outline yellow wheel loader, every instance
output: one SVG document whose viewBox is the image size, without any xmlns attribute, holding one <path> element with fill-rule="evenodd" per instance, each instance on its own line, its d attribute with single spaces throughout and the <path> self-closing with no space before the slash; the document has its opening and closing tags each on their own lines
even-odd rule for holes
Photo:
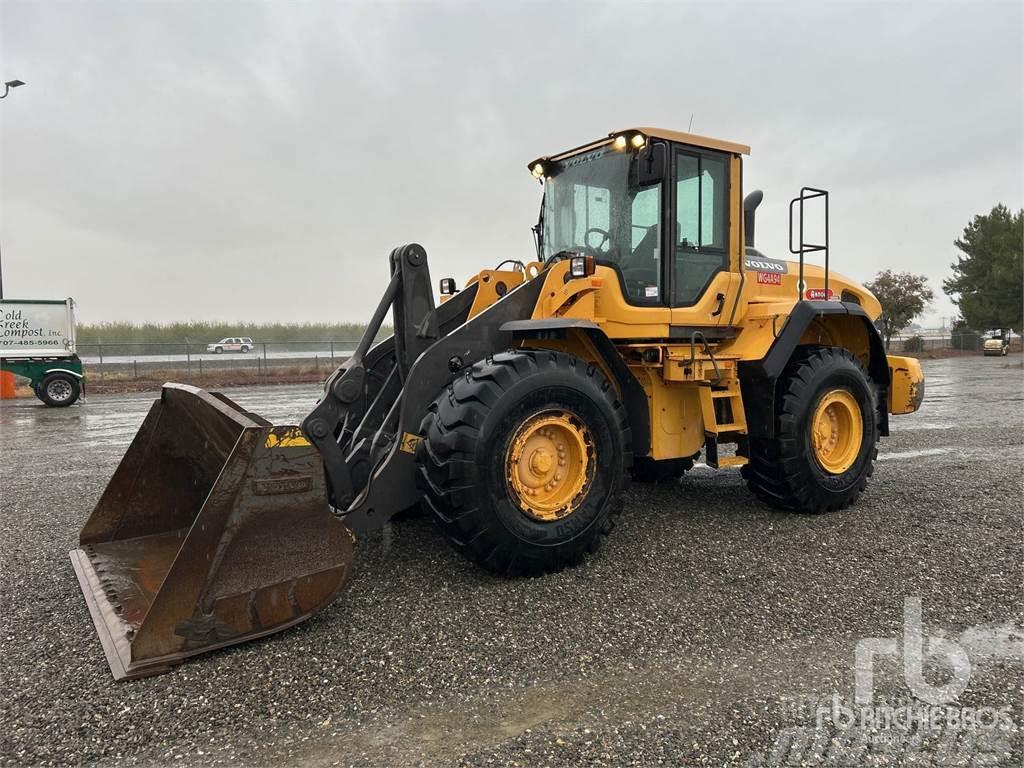
<svg viewBox="0 0 1024 768">
<path fill-rule="evenodd" d="M 790 259 L 775 258 L 754 248 L 755 211 L 762 193 L 741 194 L 743 145 L 665 130 L 637 127 L 528 164 L 543 190 L 534 258 L 482 270 L 461 286 L 445 277 L 436 303 L 425 250 L 413 243 L 390 253 L 390 281 L 356 351 L 325 383 L 323 397 L 300 426 L 275 426 L 219 395 L 178 384 L 166 384 L 87 523 L 72 560 L 115 679 L 156 674 L 190 656 L 285 629 L 325 607 L 352 576 L 353 543 L 406 509 L 424 505 L 453 546 L 483 567 L 505 576 L 542 574 L 578 563 L 612 530 L 626 482 L 677 479 L 702 454 L 709 468 L 738 467 L 753 494 L 771 506 L 806 514 L 844 509 L 863 492 L 872 473 L 878 438 L 889 433 L 889 415 L 917 411 L 924 394 L 923 373 L 915 359 L 886 356 L 877 328 L 880 304 L 865 288 L 829 270 L 827 191 L 807 187 L 790 203 Z M 373 344 L 390 310 L 395 335 Z"/>
</svg>

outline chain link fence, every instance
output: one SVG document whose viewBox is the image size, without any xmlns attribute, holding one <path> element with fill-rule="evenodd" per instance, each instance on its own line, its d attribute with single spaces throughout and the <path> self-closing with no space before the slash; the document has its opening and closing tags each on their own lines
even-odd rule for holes
<svg viewBox="0 0 1024 768">
<path fill-rule="evenodd" d="M 131 380 L 173 375 L 183 376 L 190 380 L 221 374 L 243 374 L 247 376 L 268 377 L 291 374 L 299 375 L 322 372 L 325 377 L 347 359 L 358 344 L 358 339 L 298 342 L 256 342 L 246 351 L 210 352 L 205 343 L 179 342 L 115 342 L 77 345 L 77 352 L 90 379 L 103 381 L 110 379 Z"/>
<path fill-rule="evenodd" d="M 248 352 L 226 351 L 219 353 L 208 351 L 206 343 L 183 342 L 110 342 L 77 345 L 78 353 L 91 380 L 127 380 L 183 377 L 189 381 L 237 373 L 247 378 L 264 377 L 328 375 L 348 358 L 359 342 L 356 338 L 319 341 L 263 342 L 256 341 Z M 938 334 L 903 334 L 890 340 L 889 351 L 895 354 L 906 354 L 952 352 L 980 352 L 986 335 L 973 332 Z M 1022 338 L 1011 338 L 1010 352 L 1021 352 Z"/>
<path fill-rule="evenodd" d="M 930 352 L 943 352 L 950 351 L 967 353 L 972 352 L 981 352 L 984 341 L 990 336 L 983 334 L 969 331 L 961 333 L 951 333 L 947 335 L 925 334 L 902 334 L 891 339 L 888 351 L 895 354 L 910 354 Z M 1009 343 L 1009 352 L 1020 352 L 1022 348 L 1022 337 L 1013 337 Z"/>
</svg>

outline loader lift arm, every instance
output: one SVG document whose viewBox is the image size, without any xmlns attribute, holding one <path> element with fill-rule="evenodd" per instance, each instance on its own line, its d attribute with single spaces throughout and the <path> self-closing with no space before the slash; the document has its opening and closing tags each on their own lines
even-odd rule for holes
<svg viewBox="0 0 1024 768">
<path fill-rule="evenodd" d="M 513 336 L 501 326 L 531 314 L 544 280 L 536 277 L 512 289 L 503 299 L 468 321 L 469 312 L 478 287 L 475 283 L 435 308 L 425 249 L 415 243 L 396 248 L 390 256 L 391 280 L 354 354 L 326 381 L 323 397 L 301 426 L 324 460 L 330 503 L 356 536 L 382 526 L 393 515 L 418 503 L 421 493 L 416 482 L 415 452 L 423 419 L 430 404 L 445 385 L 472 363 L 509 347 Z M 372 346 L 390 306 L 395 335 Z"/>
</svg>

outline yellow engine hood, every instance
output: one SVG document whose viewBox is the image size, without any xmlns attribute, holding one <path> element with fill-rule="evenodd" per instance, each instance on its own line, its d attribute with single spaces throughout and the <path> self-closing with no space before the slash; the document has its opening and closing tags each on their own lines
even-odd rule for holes
<svg viewBox="0 0 1024 768">
<path fill-rule="evenodd" d="M 773 259 L 748 255 L 745 264 L 745 279 L 750 303 L 775 302 L 794 299 L 798 295 L 799 262 Z M 881 305 L 870 291 L 854 280 L 830 268 L 828 286 L 832 300 L 852 301 L 861 305 L 871 320 L 875 320 L 881 315 Z M 804 263 L 805 298 L 827 298 L 823 295 L 815 295 L 813 291 L 825 289 L 824 268 L 819 265 Z"/>
</svg>

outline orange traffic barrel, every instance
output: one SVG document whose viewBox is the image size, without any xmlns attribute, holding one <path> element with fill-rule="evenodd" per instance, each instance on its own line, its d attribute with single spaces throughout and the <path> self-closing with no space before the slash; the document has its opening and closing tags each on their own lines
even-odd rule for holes
<svg viewBox="0 0 1024 768">
<path fill-rule="evenodd" d="M 12 399 L 16 397 L 16 382 L 15 375 L 8 371 L 0 371 L 0 399 Z"/>
</svg>

